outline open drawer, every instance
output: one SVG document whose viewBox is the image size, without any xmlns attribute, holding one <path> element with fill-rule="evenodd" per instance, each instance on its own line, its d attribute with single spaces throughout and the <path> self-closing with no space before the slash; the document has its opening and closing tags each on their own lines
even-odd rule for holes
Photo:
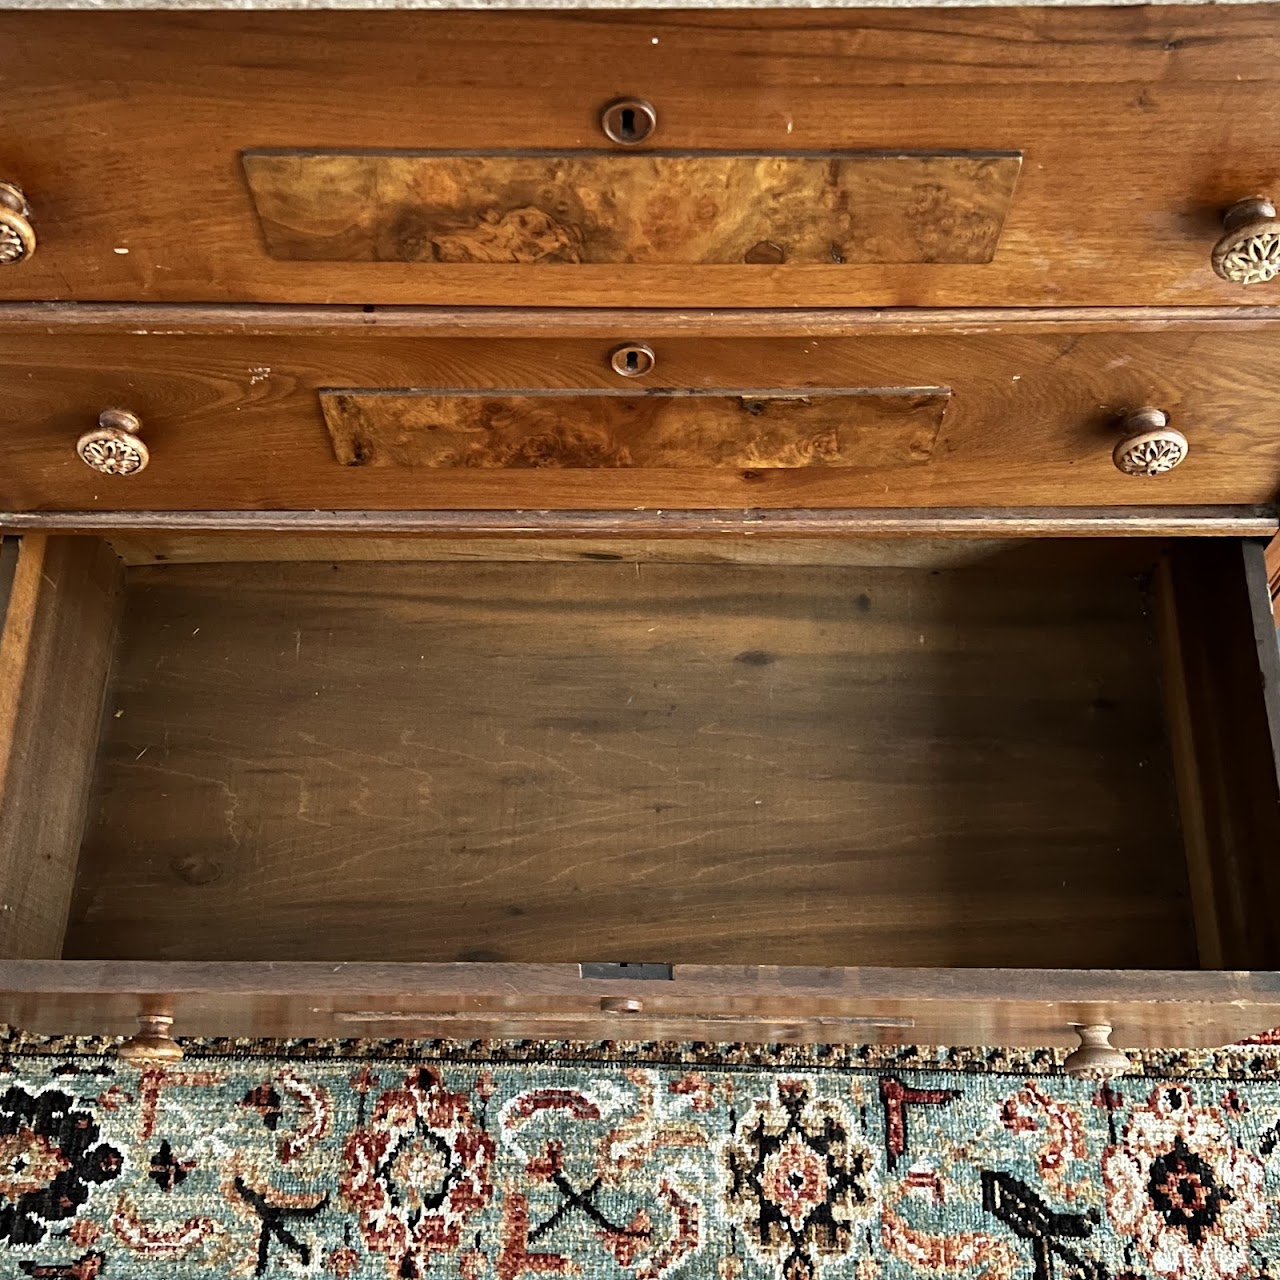
<svg viewBox="0 0 1280 1280">
<path fill-rule="evenodd" d="M 1067 1045 L 1073 1024 L 1111 1022 L 1124 1045 L 1216 1045 L 1280 1024 L 1280 817 L 1274 747 L 1278 662 L 1261 543 L 1233 539 L 596 541 L 134 535 L 107 541 L 37 535 L 4 544 L 8 605 L 0 648 L 0 876 L 0 1018 L 43 1032 L 129 1034 L 139 1014 L 173 1015 L 179 1035 L 555 1036 Z"/>
</svg>

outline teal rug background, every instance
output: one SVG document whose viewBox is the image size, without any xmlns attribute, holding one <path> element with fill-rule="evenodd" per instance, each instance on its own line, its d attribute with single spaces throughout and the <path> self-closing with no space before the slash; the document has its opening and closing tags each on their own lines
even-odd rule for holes
<svg viewBox="0 0 1280 1280">
<path fill-rule="evenodd" d="M 105 1045 L 10 1036 L 0 1047 L 0 1276 L 127 1279 L 336 1276 L 342 1280 L 523 1277 L 914 1280 L 938 1276 L 977 1280 L 1280 1280 L 1280 1057 L 1271 1045 L 1200 1054 L 1149 1055 L 1110 1087 L 1074 1082 L 1059 1074 L 1057 1054 L 947 1050 L 529 1043 L 188 1043 L 188 1060 L 173 1069 L 139 1071 L 118 1063 Z"/>
</svg>

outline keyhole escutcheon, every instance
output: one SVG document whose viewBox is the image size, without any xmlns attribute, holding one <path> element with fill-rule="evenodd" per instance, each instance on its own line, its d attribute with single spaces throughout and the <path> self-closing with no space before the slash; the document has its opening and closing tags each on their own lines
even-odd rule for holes
<svg viewBox="0 0 1280 1280">
<path fill-rule="evenodd" d="M 651 372 L 656 360 L 655 352 L 647 344 L 632 342 L 620 346 L 610 353 L 610 365 L 618 375 L 627 378 L 639 377 Z"/>
<path fill-rule="evenodd" d="M 652 104 L 642 99 L 626 98 L 609 103 L 601 112 L 601 126 L 606 135 L 617 144 L 625 146 L 635 146 L 647 141 L 655 131 L 657 123 L 656 112 Z"/>
</svg>

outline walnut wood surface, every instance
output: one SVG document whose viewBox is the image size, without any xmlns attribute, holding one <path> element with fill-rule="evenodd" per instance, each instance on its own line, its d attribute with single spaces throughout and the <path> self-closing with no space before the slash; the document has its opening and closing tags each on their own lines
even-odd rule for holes
<svg viewBox="0 0 1280 1280">
<path fill-rule="evenodd" d="M 1270 601 L 1263 543 L 1259 540 L 1240 543 L 1196 541 L 1174 546 L 1160 574 L 1157 614 L 1165 664 L 1170 734 L 1202 964 L 1208 967 L 1244 969 L 1280 966 L 1280 876 L 1274 851 L 1280 846 L 1280 778 L 1276 772 L 1280 731 L 1280 653 Z"/>
<path fill-rule="evenodd" d="M 379 153 L 247 152 L 242 160 L 270 256 L 285 260 L 467 264 L 643 264 L 808 263 L 990 263 L 1021 166 L 1019 155 L 738 154 L 622 152 Z"/>
<path fill-rule="evenodd" d="M 129 570 L 125 617 L 66 954 L 81 958 L 586 961 L 1187 966 L 1195 962 L 1145 595 L 1130 566 L 1078 568 L 1011 547 L 1011 561 L 954 570 L 612 563 L 174 565 Z"/>
<path fill-rule="evenodd" d="M 704 564 L 780 564 L 942 568 L 975 564 L 999 552 L 1014 553 L 1020 544 L 1016 539 L 913 536 L 874 538 L 707 537 L 693 535 L 667 539 L 636 537 L 490 537 L 354 534 L 209 533 L 133 531 L 108 535 L 105 539 L 122 562 L 132 566 L 171 563 L 326 561 L 602 562 Z M 1133 549 L 1135 571 L 1151 568 L 1151 542 L 1136 538 L 1095 543 L 1100 563 L 1111 562 Z M 1069 554 L 1078 565 L 1085 549 L 1072 541 Z"/>
<path fill-rule="evenodd" d="M 353 328 L 325 335 L 166 335 L 154 332 L 5 333 L 0 336 L 0 372 L 6 387 L 0 434 L 7 464 L 0 476 L 0 511 L 456 510 L 840 508 L 1059 506 L 1125 507 L 1270 503 L 1280 477 L 1280 442 L 1269 411 L 1280 374 L 1276 322 L 1256 331 L 1213 325 L 1140 333 L 1050 332 L 756 340 L 673 338 L 654 342 L 657 363 L 646 387 L 704 390 L 765 386 L 799 392 L 820 387 L 949 387 L 952 399 L 929 462 L 877 467 L 655 471 L 648 468 L 426 471 L 391 467 L 342 467 L 335 459 L 318 401 L 319 389 L 347 386 L 581 391 L 622 387 L 607 356 L 623 338 L 432 339 Z M 1163 408 L 1192 443 L 1188 461 L 1165 477 L 1137 478 L 1120 474 L 1110 460 L 1124 412 L 1149 403 Z M 106 406 L 129 410 L 145 421 L 152 463 L 144 473 L 128 477 L 99 477 L 75 458 L 74 440 Z"/>
<path fill-rule="evenodd" d="M 918 1043 L 1061 1046 L 1077 1043 L 1069 1024 L 1112 1023 L 1117 1044 L 1127 1047 L 1215 1046 L 1258 1034 L 1280 1024 L 1280 981 L 1275 973 L 944 969 L 714 967 L 676 965 L 670 983 L 582 979 L 576 966 L 500 964 L 152 963 L 66 962 L 0 962 L 0 1019 L 46 1033 L 132 1034 L 141 1011 L 169 1011 L 176 1015 L 178 1035 L 577 1038 Z M 646 1008 L 639 1016 L 601 1013 L 601 998 L 638 997 Z"/>
<path fill-rule="evenodd" d="M 482 338 L 581 337 L 616 340 L 620 334 L 641 333 L 648 337 L 765 338 L 816 338 L 882 336 L 889 329 L 897 336 L 1074 333 L 1129 333 L 1177 331 L 1259 332 L 1275 326 L 1275 309 L 1264 305 L 1056 307 L 1003 306 L 996 308 L 722 308 L 568 307 L 548 306 L 545 297 L 537 307 L 472 306 L 464 307 L 268 305 L 0 302 L 0 333 L 35 331 L 68 334 L 124 329 L 133 334 L 267 336 L 302 329 L 313 335 L 349 334 L 355 328 L 423 338 Z"/>
<path fill-rule="evenodd" d="M 265 550 L 276 536 L 350 539 L 349 549 L 373 537 L 381 547 L 407 539 L 420 548 L 422 539 L 463 536 L 469 539 L 595 539 L 602 538 L 683 540 L 707 535 L 767 542 L 779 537 L 865 539 L 912 537 L 974 540 L 1055 537 L 1102 539 L 1188 536 L 1273 537 L 1280 525 L 1275 506 L 1104 507 L 881 509 L 785 509 L 582 511 L 523 510 L 198 512 L 176 511 L 0 513 L 0 529 L 11 531 L 129 534 L 151 543 L 156 539 L 213 538 L 232 536 Z M 350 549 L 339 559 L 397 559 L 388 553 L 352 554 Z M 226 559 L 275 559 L 272 554 L 230 555 Z M 419 549 L 405 554 L 404 559 L 434 558 Z M 294 552 L 284 559 L 326 558 Z"/>
<path fill-rule="evenodd" d="M 94 539 L 24 537 L 11 579 L 0 649 L 0 957 L 56 958 L 61 952 L 94 762 L 102 700 L 112 653 L 121 594 L 121 566 L 109 548 Z"/>
<path fill-rule="evenodd" d="M 521 305 L 771 306 L 948 306 L 1232 303 L 1280 288 L 1245 290 L 1217 278 L 1208 260 L 1226 207 L 1275 183 L 1275 138 L 1280 127 L 1280 36 L 1271 5 L 1172 6 L 744 13 L 9 13 L 0 15 L 0 75 L 23 123 L 6 137 L 5 173 L 25 189 L 39 220 L 40 253 L 0 281 L 7 299 L 377 302 Z M 650 266 L 355 263 L 297 264 L 268 257 L 238 159 L 245 149 L 598 149 L 598 113 L 619 91 L 619 75 L 659 111 L 654 145 L 668 151 L 1020 151 L 1026 163 L 991 265 L 890 264 Z M 689 222 L 673 191 L 673 218 Z"/>
<path fill-rule="evenodd" d="M 320 401 L 337 460 L 345 466 L 499 469 L 572 468 L 649 468 L 658 470 L 765 469 L 812 467 L 896 468 L 929 462 L 950 396 L 946 389 L 878 388 L 854 391 L 824 389 L 807 392 L 744 391 L 736 394 L 631 394 L 601 390 L 573 395 L 531 392 L 505 395 L 351 390 L 320 392 Z"/>
</svg>

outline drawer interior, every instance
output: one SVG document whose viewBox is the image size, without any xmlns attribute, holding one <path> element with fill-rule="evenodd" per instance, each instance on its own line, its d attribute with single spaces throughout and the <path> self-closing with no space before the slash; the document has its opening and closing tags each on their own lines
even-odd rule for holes
<svg viewBox="0 0 1280 1280">
<path fill-rule="evenodd" d="M 1244 824 L 1241 814 L 1205 816 L 1204 732 L 1186 676 L 1194 645 L 1178 624 L 1177 582 L 1207 580 L 1197 556 L 1239 561 L 1239 543 L 1167 544 L 1142 540 L 732 543 L 271 542 L 210 539 L 30 539 L 20 550 L 5 635 L 11 677 L 24 554 L 44 556 L 43 592 L 59 594 L 17 701 L 47 721 L 59 753 L 27 784 L 47 808 L 20 848 L 37 873 L 14 868 L 18 838 L 8 817 L 10 956 L 137 960 L 616 962 L 727 965 L 1189 969 L 1223 962 L 1222 848 L 1205 823 Z M 1248 936 L 1252 964 L 1273 960 L 1269 935 Z M 20 803 L 11 775 L 4 812 Z"/>
</svg>

